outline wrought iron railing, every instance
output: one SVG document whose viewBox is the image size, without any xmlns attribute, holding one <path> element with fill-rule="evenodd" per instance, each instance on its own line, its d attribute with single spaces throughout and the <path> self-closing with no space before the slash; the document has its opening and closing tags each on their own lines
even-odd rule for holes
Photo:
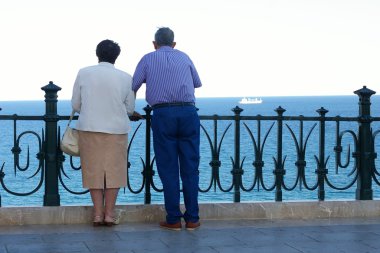
<svg viewBox="0 0 380 253">
<path fill-rule="evenodd" d="M 213 115 L 209 116 L 200 115 L 203 141 L 210 158 L 207 163 L 200 166 L 210 173 L 209 182 L 202 182 L 198 190 L 203 194 L 212 190 L 233 194 L 233 202 L 240 202 L 242 193 L 262 190 L 266 192 L 274 192 L 274 201 L 283 201 L 283 191 L 292 191 L 299 187 L 312 192 L 317 191 L 317 198 L 321 201 L 325 200 L 326 193 L 325 186 L 341 192 L 351 188 L 356 184 L 356 200 L 373 200 L 374 183 L 380 186 L 379 172 L 376 168 L 376 138 L 379 134 L 380 130 L 372 131 L 373 122 L 380 122 L 380 117 L 371 117 L 371 97 L 375 92 L 365 87 L 354 92 L 359 98 L 359 117 L 326 117 L 328 110 L 322 107 L 317 110 L 318 117 L 294 116 L 284 116 L 285 109 L 277 107 L 275 116 L 241 116 L 243 109 L 236 107 L 232 109 L 234 115 L 230 116 Z M 20 187 L 17 191 L 9 188 L 5 171 L 6 163 L 1 163 L 0 182 L 4 191 L 14 196 L 30 196 L 44 187 L 43 206 L 60 206 L 60 187 L 70 194 L 79 195 L 87 193 L 87 190 L 72 190 L 63 179 L 69 177 L 65 168 L 70 164 L 70 169 L 77 171 L 81 169 L 77 160 L 63 154 L 59 147 L 61 132 L 59 121 L 67 121 L 70 116 L 60 116 L 57 112 L 57 93 L 61 88 L 51 82 L 42 88 L 45 93 L 45 116 L 0 115 L 0 121 L 13 121 L 13 174 L 24 172 L 30 169 L 30 154 L 28 146 L 25 165 L 21 165 L 20 158 L 21 153 L 20 142 L 26 136 L 34 137 L 36 141 L 36 170 L 26 179 L 37 178 L 33 189 L 22 192 Z M 152 108 L 148 106 L 144 108 L 145 113 L 143 122 L 137 123 L 129 141 L 128 183 L 125 190 L 133 194 L 144 194 L 144 204 L 152 204 L 152 192 L 162 192 L 155 171 L 155 161 L 151 146 L 151 118 Z M 328 165 L 329 158 L 327 144 L 333 147 L 335 172 L 351 167 L 345 182 L 338 184 L 334 183 L 330 176 Z M 29 130 L 17 133 L 18 121 L 43 121 L 45 125 L 41 130 L 41 134 Z M 230 164 L 225 165 L 232 168 L 229 174 L 230 183 L 225 180 L 226 174 L 221 172 L 222 162 L 222 148 L 225 144 L 231 149 Z M 138 154 L 140 159 L 130 157 L 130 152 L 136 145 L 136 138 L 138 134 L 145 137 L 143 150 L 143 154 Z M 292 155 L 295 162 L 293 167 L 287 168 L 285 151 L 290 151 L 289 142 L 284 146 L 284 136 L 290 137 L 292 147 L 295 151 Z M 268 156 L 264 157 L 264 150 L 270 141 L 274 147 L 271 151 L 273 170 L 269 173 L 264 169 Z M 141 163 L 141 181 L 136 185 L 131 183 L 130 171 L 134 168 L 139 168 Z M 311 174 L 304 168 L 314 160 L 316 168 Z M 314 152 L 306 152 L 312 140 L 317 142 Z M 232 143 L 224 143 L 226 135 L 232 131 Z M 294 174 L 289 183 L 285 176 L 292 168 Z M 352 128 L 342 130 L 342 123 L 354 124 Z M 253 158 L 251 166 L 245 164 L 247 154 Z M 251 172 L 249 177 L 244 176 L 247 171 Z"/>
</svg>

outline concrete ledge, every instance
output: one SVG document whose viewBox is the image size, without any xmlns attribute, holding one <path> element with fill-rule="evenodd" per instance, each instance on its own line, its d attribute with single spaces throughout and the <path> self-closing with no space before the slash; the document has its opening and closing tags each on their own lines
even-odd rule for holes
<svg viewBox="0 0 380 253">
<path fill-rule="evenodd" d="M 380 200 L 356 201 L 324 201 L 296 202 L 266 202 L 244 203 L 204 203 L 200 204 L 200 218 L 204 220 L 259 219 L 306 219 L 329 218 L 374 217 L 380 217 Z M 61 206 L 59 207 L 0 207 L 0 225 L 64 224 L 71 224 L 90 223 L 92 218 L 92 206 Z M 157 222 L 163 220 L 165 216 L 164 208 L 162 204 L 154 204 L 150 205 L 121 205 L 116 208 L 120 223 L 127 222 Z"/>
</svg>

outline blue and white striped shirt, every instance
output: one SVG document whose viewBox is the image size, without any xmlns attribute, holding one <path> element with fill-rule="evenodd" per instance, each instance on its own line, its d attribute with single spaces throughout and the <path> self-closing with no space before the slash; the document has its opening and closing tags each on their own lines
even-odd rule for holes
<svg viewBox="0 0 380 253">
<path fill-rule="evenodd" d="M 201 82 L 195 67 L 188 55 L 180 51 L 168 46 L 163 46 L 156 50 L 143 56 L 136 68 L 133 78 L 132 88 L 135 92 L 140 88 L 143 83 L 146 83 L 146 100 L 150 106 L 161 103 L 186 102 L 195 102 L 194 88 L 201 87 Z"/>
</svg>

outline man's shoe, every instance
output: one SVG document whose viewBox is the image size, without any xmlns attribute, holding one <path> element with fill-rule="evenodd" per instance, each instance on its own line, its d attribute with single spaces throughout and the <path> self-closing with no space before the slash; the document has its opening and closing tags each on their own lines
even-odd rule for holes
<svg viewBox="0 0 380 253">
<path fill-rule="evenodd" d="M 182 227 L 182 226 L 181 222 L 173 223 L 175 224 L 170 224 L 166 222 L 160 222 L 159 224 L 161 228 L 167 229 L 169 230 L 180 231 Z"/>
<path fill-rule="evenodd" d="M 199 221 L 197 222 L 186 222 L 186 229 L 189 230 L 194 230 L 200 227 L 200 223 Z"/>
</svg>

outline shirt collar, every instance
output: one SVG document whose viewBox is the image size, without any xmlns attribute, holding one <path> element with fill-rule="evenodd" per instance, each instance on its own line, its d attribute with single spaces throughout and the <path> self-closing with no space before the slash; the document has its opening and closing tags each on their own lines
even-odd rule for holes
<svg viewBox="0 0 380 253">
<path fill-rule="evenodd" d="M 172 50 L 174 49 L 170 46 L 162 46 L 157 50 L 170 51 L 168 50 Z"/>
<path fill-rule="evenodd" d="M 98 65 L 112 67 L 114 68 L 115 67 L 114 64 L 112 64 L 108 62 L 99 62 Z"/>
</svg>

